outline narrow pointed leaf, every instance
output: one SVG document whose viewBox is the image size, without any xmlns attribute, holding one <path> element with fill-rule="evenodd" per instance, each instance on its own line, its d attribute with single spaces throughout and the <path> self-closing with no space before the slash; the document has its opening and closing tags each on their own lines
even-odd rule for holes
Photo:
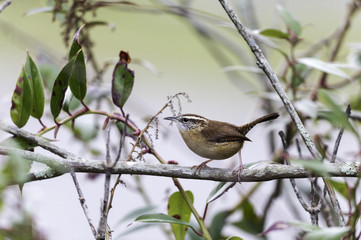
<svg viewBox="0 0 361 240">
<path fill-rule="evenodd" d="M 77 54 L 74 57 L 74 63 L 72 67 L 72 69 L 69 81 L 69 85 L 72 92 L 74 96 L 80 100 L 83 100 L 86 94 L 87 89 L 86 74 L 86 70 L 84 57 L 83 52 L 82 50 L 79 50 Z"/>
<path fill-rule="evenodd" d="M 245 200 L 241 207 L 243 212 L 243 219 L 239 221 L 232 224 L 242 230 L 251 234 L 258 234 L 262 232 L 263 228 L 263 222 L 261 218 L 256 213 L 252 204 L 247 200 Z"/>
<path fill-rule="evenodd" d="M 336 240 L 343 239 L 343 236 L 349 232 L 350 228 L 349 226 L 345 227 L 332 227 L 316 230 L 309 232 L 306 233 L 304 239 L 307 240 Z"/>
<path fill-rule="evenodd" d="M 230 212 L 226 211 L 222 211 L 220 212 L 219 212 L 213 217 L 210 228 L 209 228 L 212 239 L 221 239 L 222 233 L 222 231 L 227 222 L 226 221 L 227 217 L 229 216 Z"/>
<path fill-rule="evenodd" d="M 8 181 L 7 185 L 8 184 L 12 182 L 12 183 L 16 183 L 22 185 L 25 183 L 28 178 L 28 173 L 31 167 L 31 161 L 29 161 L 21 157 L 16 151 L 10 149 L 9 153 L 9 157 L 7 162 L 3 164 L 0 174 L 2 176 L 2 180 Z M 10 139 L 3 145 L 13 148 L 21 149 L 21 145 L 20 147 L 15 139 L 17 138 L 12 138 Z"/>
<path fill-rule="evenodd" d="M 342 78 L 350 79 L 350 76 L 334 64 L 325 62 L 319 59 L 315 58 L 301 58 L 297 60 L 298 62 L 308 66 L 333 75 L 338 76 Z"/>
<path fill-rule="evenodd" d="M 83 28 L 86 25 L 82 25 L 75 34 L 73 40 L 69 53 L 68 59 L 69 61 L 78 53 L 81 48 L 81 44 L 79 42 L 79 38 L 80 32 Z"/>
<path fill-rule="evenodd" d="M 155 211 L 157 207 L 155 206 L 146 206 L 141 208 L 140 208 L 130 212 L 124 216 L 119 220 L 117 224 L 118 224 L 122 223 L 131 219 L 133 219 L 141 214 L 145 214 L 150 212 L 154 212 Z"/>
<path fill-rule="evenodd" d="M 342 181 L 341 182 L 330 179 L 328 180 L 332 187 L 346 199 L 351 199 L 350 194 L 348 186 L 346 182 Z"/>
<path fill-rule="evenodd" d="M 133 87 L 134 79 L 134 73 L 132 70 L 128 69 L 128 62 L 129 56 L 126 52 L 121 52 L 121 57 L 119 61 L 116 65 L 113 72 L 112 83 L 112 99 L 114 104 L 120 108 L 122 108 L 130 95 L 131 92 Z M 123 56 L 122 58 L 122 53 L 126 54 L 126 58 L 125 60 Z"/>
<path fill-rule="evenodd" d="M 28 54 L 25 65 L 25 71 L 31 85 L 33 100 L 31 115 L 36 118 L 39 119 L 42 117 L 44 109 L 45 103 L 44 89 L 43 80 L 39 70 L 38 69 L 36 65 L 28 53 Z"/>
<path fill-rule="evenodd" d="M 286 24 L 287 28 L 289 29 L 298 37 L 301 35 L 302 29 L 301 25 L 297 19 L 295 19 L 293 15 L 282 7 L 283 6 L 278 6 L 278 9 L 283 19 Z"/>
<path fill-rule="evenodd" d="M 50 104 L 52 114 L 54 118 L 57 118 L 61 111 L 65 95 L 65 93 L 67 89 L 69 80 L 74 62 L 74 58 L 72 60 L 68 62 L 60 72 L 57 77 L 54 83 Z"/>
<path fill-rule="evenodd" d="M 221 182 L 219 183 L 218 183 L 216 187 L 212 190 L 207 198 L 206 202 L 209 203 L 213 198 L 223 187 L 226 183 L 227 182 Z"/>
<path fill-rule="evenodd" d="M 168 215 L 175 218 L 185 222 L 189 223 L 191 215 L 191 210 L 182 196 L 180 192 L 175 192 L 169 197 L 168 204 Z M 177 224 L 171 224 L 171 227 L 176 240 L 181 240 L 185 239 L 185 236 L 187 231 L 187 227 L 183 225 Z M 186 193 L 193 203 L 193 195 L 191 191 L 186 191 Z"/>
<path fill-rule="evenodd" d="M 265 29 L 261 31 L 260 34 L 264 36 L 276 38 L 283 39 L 288 39 L 289 37 L 289 33 L 285 33 L 277 29 Z"/>
<path fill-rule="evenodd" d="M 325 90 L 319 90 L 318 95 L 320 102 L 324 104 L 329 110 L 330 111 L 321 111 L 319 112 L 319 116 L 324 118 L 328 120 L 330 123 L 334 124 L 338 127 L 344 127 L 355 135 L 360 142 L 360 136 L 358 132 L 353 126 L 350 122 L 344 111 L 341 108 L 331 97 L 329 92 Z"/>
<path fill-rule="evenodd" d="M 186 222 L 175 218 L 165 214 L 159 213 L 157 214 L 148 214 L 140 216 L 135 219 L 135 221 L 151 223 L 169 223 L 185 225 L 185 226 L 192 227 L 189 223 Z"/>
<path fill-rule="evenodd" d="M 10 111 L 11 118 L 14 123 L 14 124 L 20 128 L 24 126 L 27 122 L 30 116 L 33 101 L 32 100 L 32 92 L 30 83 L 25 72 L 24 67 L 23 67 L 17 82 L 16 85 L 12 98 L 12 103 Z"/>
<path fill-rule="evenodd" d="M 12 136 L 12 137 L 7 138 L 0 142 L 1 147 L 2 146 L 5 146 L 16 147 L 23 150 L 27 150 L 32 149 L 37 146 L 38 146 L 37 144 L 30 142 L 23 138 L 19 137 Z"/>
<path fill-rule="evenodd" d="M 332 168 L 320 161 L 313 161 L 293 159 L 291 162 L 293 164 L 299 164 L 309 171 L 310 171 L 324 177 L 328 177 L 329 176 L 328 172 L 333 169 Z"/>
</svg>

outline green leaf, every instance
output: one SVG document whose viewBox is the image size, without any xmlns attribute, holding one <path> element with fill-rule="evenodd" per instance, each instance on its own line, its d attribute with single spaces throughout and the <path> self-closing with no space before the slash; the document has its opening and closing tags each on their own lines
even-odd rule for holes
<svg viewBox="0 0 361 240">
<path fill-rule="evenodd" d="M 220 212 L 219 212 L 213 217 L 210 228 L 210 234 L 212 237 L 212 239 L 221 239 L 221 235 L 223 227 L 225 226 L 227 217 L 229 216 L 229 212 L 227 211 L 222 211 Z"/>
<path fill-rule="evenodd" d="M 57 77 L 54 83 L 52 94 L 50 102 L 51 111 L 54 118 L 54 119 L 57 118 L 61 111 L 65 95 L 65 93 L 68 87 L 68 83 L 71 75 L 72 69 L 74 62 L 74 57 L 72 60 L 68 62 L 60 72 Z"/>
<path fill-rule="evenodd" d="M 243 219 L 239 221 L 232 224 L 242 230 L 251 234 L 258 234 L 262 232 L 263 228 L 263 222 L 261 218 L 255 213 L 253 206 L 248 200 L 245 200 L 241 207 L 241 208 L 243 212 Z"/>
<path fill-rule="evenodd" d="M 207 198 L 206 202 L 209 203 L 213 198 L 219 191 L 219 190 L 223 188 L 223 186 L 228 182 L 222 182 L 218 183 L 216 187 L 213 189 L 212 190 Z"/>
<path fill-rule="evenodd" d="M 158 207 L 154 206 L 145 206 L 147 207 L 143 207 L 130 212 L 120 219 L 117 224 L 119 224 L 123 222 L 127 221 L 131 219 L 133 219 L 141 214 L 150 213 L 148 212 L 152 212 Z"/>
<path fill-rule="evenodd" d="M 335 125 L 339 127 L 344 127 L 348 130 L 352 132 L 357 138 L 360 142 L 360 138 L 359 134 L 350 122 L 346 114 L 336 102 L 331 98 L 330 94 L 331 93 L 326 90 L 321 89 L 318 93 L 318 97 L 319 101 L 325 105 L 329 110 L 330 111 L 319 111 L 319 116 L 328 120 L 330 123 Z"/>
<path fill-rule="evenodd" d="M 19 156 L 19 154 L 15 151 L 10 149 L 9 153 L 9 157 L 7 161 L 3 166 L 0 173 L 2 179 L 1 179 L 0 183 L 1 187 L 5 186 L 8 184 L 16 183 L 18 184 L 22 184 L 26 182 L 28 178 L 28 173 L 30 169 L 31 165 L 31 161 L 26 160 Z M 11 140 L 7 142 L 7 146 L 14 148 L 20 149 L 22 147 L 18 146 L 18 145 L 16 141 L 11 141 Z"/>
<path fill-rule="evenodd" d="M 180 220 L 165 214 L 159 213 L 157 214 L 148 214 L 140 216 L 135 219 L 135 221 L 141 222 L 152 223 L 167 223 L 184 225 L 192 228 L 192 226 L 188 223 L 184 221 Z"/>
<path fill-rule="evenodd" d="M 69 52 L 68 61 L 70 61 L 79 51 L 80 49 L 81 51 L 81 45 L 79 41 L 79 38 L 80 32 L 83 28 L 86 25 L 82 25 L 77 31 L 74 36 L 71 47 Z"/>
<path fill-rule="evenodd" d="M 95 116 L 90 116 L 87 118 L 80 118 L 79 117 L 72 128 L 71 124 L 67 124 L 66 126 L 73 130 L 74 136 L 78 139 L 85 143 L 87 143 L 96 138 L 96 137 L 99 132 L 99 126 L 97 125 Z"/>
<path fill-rule="evenodd" d="M 281 16 L 285 23 L 288 29 L 290 30 L 298 37 L 301 35 L 302 29 L 300 24 L 298 20 L 294 18 L 294 16 L 289 12 L 282 7 L 283 6 L 278 5 L 277 7 L 279 12 L 280 12 Z"/>
<path fill-rule="evenodd" d="M 346 199 L 350 199 L 350 194 L 349 189 L 346 183 L 347 182 L 341 182 L 330 179 L 328 179 L 328 181 L 335 190 L 339 193 Z"/>
<path fill-rule="evenodd" d="M 29 79 L 28 78 L 23 67 L 17 82 L 16 85 L 12 98 L 12 105 L 10 111 L 11 118 L 15 125 L 16 125 L 20 128 L 24 126 L 27 122 L 30 116 L 32 108 L 33 101 L 32 100 L 33 96 L 32 95 L 32 91 Z"/>
<path fill-rule="evenodd" d="M 334 64 L 325 62 L 319 59 L 315 58 L 300 58 L 296 60 L 298 61 L 298 62 L 308 66 L 326 73 L 341 77 L 342 78 L 350 79 L 349 75 L 339 68 L 339 67 Z"/>
<path fill-rule="evenodd" d="M 113 72 L 112 81 L 112 99 L 114 104 L 120 108 L 123 108 L 124 105 L 130 95 L 131 92 L 133 87 L 134 79 L 134 73 L 132 70 L 128 69 L 128 62 L 121 57 L 119 61 L 116 65 Z"/>
<path fill-rule="evenodd" d="M 15 136 L 14 136 L 7 138 L 0 142 L 0 145 L 5 146 L 10 146 L 14 147 L 13 145 L 15 144 L 15 148 L 16 147 L 23 150 L 27 150 L 32 149 L 37 146 L 38 146 L 37 144 L 30 142 L 23 138 Z"/>
<path fill-rule="evenodd" d="M 81 104 L 81 102 L 75 97 L 74 96 L 70 89 L 68 88 L 66 91 L 62 109 L 66 112 L 68 112 L 68 113 L 77 109 Z"/>
<path fill-rule="evenodd" d="M 242 240 L 244 239 L 236 236 L 233 236 L 226 239 L 227 240 Z"/>
<path fill-rule="evenodd" d="M 191 215 L 191 210 L 182 196 L 180 192 L 175 192 L 169 197 L 168 204 L 168 215 L 176 219 L 189 223 Z M 176 240 L 181 240 L 185 239 L 185 236 L 187 231 L 187 227 L 184 227 L 184 225 L 176 224 L 171 224 L 171 227 Z M 186 193 L 193 203 L 193 195 L 191 191 L 186 191 Z"/>
<path fill-rule="evenodd" d="M 307 66 L 303 64 L 299 63 L 297 63 L 295 67 L 295 69 L 292 75 L 291 82 L 291 87 L 294 88 L 298 87 L 300 85 L 304 82 L 304 80 L 309 73 L 310 72 L 310 68 Z"/>
<path fill-rule="evenodd" d="M 261 31 L 260 30 L 260 34 L 267 37 L 270 37 L 282 39 L 287 39 L 289 38 L 289 34 L 287 33 L 285 33 L 277 29 L 265 29 Z"/>
<path fill-rule="evenodd" d="M 69 81 L 69 85 L 72 92 L 77 99 L 82 100 L 83 100 L 86 94 L 87 89 L 86 74 L 86 70 L 84 57 L 83 52 L 82 50 L 79 50 L 74 57 L 74 64 L 72 65 L 72 69 Z"/>
<path fill-rule="evenodd" d="M 44 109 L 45 103 L 43 80 L 39 70 L 38 69 L 36 65 L 28 53 L 25 65 L 25 71 L 30 83 L 32 87 L 32 94 L 33 98 L 32 99 L 33 101 L 31 115 L 36 118 L 39 119 L 42 117 Z"/>
<path fill-rule="evenodd" d="M 298 164 L 303 166 L 306 170 L 316 173 L 321 176 L 326 177 L 328 177 L 329 176 L 328 171 L 331 170 L 330 166 L 325 165 L 322 161 L 316 160 L 291 160 L 291 163 L 294 164 Z"/>
<path fill-rule="evenodd" d="M 277 221 L 260 234 L 262 236 L 267 234 L 273 231 L 285 230 L 290 229 L 299 229 L 306 232 L 318 230 L 320 229 L 318 226 L 310 224 L 311 223 L 297 222 L 279 221 Z"/>
<path fill-rule="evenodd" d="M 304 237 L 305 240 L 337 240 L 342 239 L 342 238 L 350 229 L 349 225 L 348 227 L 333 227 L 316 230 L 306 233 Z"/>
</svg>

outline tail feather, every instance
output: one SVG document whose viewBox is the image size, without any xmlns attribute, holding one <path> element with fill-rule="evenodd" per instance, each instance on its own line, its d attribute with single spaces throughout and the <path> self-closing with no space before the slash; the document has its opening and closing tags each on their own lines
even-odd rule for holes
<svg viewBox="0 0 361 240">
<path fill-rule="evenodd" d="M 243 125 L 239 127 L 240 131 L 243 135 L 245 135 L 256 125 L 260 123 L 273 120 L 279 117 L 279 114 L 276 112 L 269 114 L 259 118 L 247 124 Z"/>
</svg>

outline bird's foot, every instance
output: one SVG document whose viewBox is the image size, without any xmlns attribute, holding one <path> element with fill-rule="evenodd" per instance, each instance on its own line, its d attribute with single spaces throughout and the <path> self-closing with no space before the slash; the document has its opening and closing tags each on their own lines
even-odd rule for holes
<svg viewBox="0 0 361 240">
<path fill-rule="evenodd" d="M 208 164 L 211 160 L 212 162 L 212 159 L 205 161 L 201 163 L 201 164 L 197 166 L 198 165 L 196 165 L 191 168 L 195 168 L 195 170 L 193 174 L 193 175 L 197 175 L 197 172 L 201 173 L 200 172 L 200 170 L 203 168 L 207 167 L 210 168 L 207 166 L 207 162 Z"/>
<path fill-rule="evenodd" d="M 237 174 L 238 178 L 238 182 L 240 182 L 242 178 L 242 173 L 244 168 L 242 164 L 240 166 L 233 170 L 233 172 L 235 172 Z"/>
</svg>

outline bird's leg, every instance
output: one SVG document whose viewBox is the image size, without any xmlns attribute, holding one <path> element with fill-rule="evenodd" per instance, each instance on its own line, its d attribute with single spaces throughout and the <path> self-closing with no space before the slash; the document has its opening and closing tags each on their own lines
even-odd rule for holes
<svg viewBox="0 0 361 240">
<path fill-rule="evenodd" d="M 207 166 L 206 164 L 212 161 L 213 161 L 213 159 L 209 159 L 209 160 L 203 162 L 199 165 L 197 166 L 193 166 L 196 167 L 195 172 L 194 170 L 194 175 L 196 175 L 198 170 L 200 172 L 201 169 Z"/>
<path fill-rule="evenodd" d="M 238 153 L 240 161 L 240 166 L 234 171 L 237 171 L 238 177 L 238 182 L 242 181 L 241 180 L 241 179 L 243 168 L 242 158 L 241 151 L 238 152 Z"/>
</svg>

